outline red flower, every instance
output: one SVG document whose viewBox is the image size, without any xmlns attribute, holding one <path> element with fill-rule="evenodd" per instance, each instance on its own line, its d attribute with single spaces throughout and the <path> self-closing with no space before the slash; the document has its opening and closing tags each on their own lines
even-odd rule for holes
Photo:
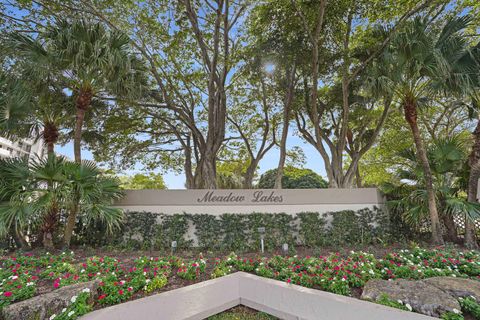
<svg viewBox="0 0 480 320">
<path fill-rule="evenodd" d="M 130 293 L 133 289 L 132 287 L 128 287 L 127 289 Z"/>
<path fill-rule="evenodd" d="M 103 294 L 99 296 L 98 299 L 99 300 L 101 300 L 105 298 L 106 296 L 106 294 Z"/>
<path fill-rule="evenodd" d="M 123 293 L 123 290 L 119 290 L 118 293 L 121 295 L 123 295 L 124 291 Z"/>
<path fill-rule="evenodd" d="M 285 281 L 289 284 L 291 283 L 291 279 L 289 278 Z"/>
<path fill-rule="evenodd" d="M 59 282 L 55 282 L 54 284 L 54 288 L 58 288 L 59 286 Z"/>
<path fill-rule="evenodd" d="M 3 295 L 6 297 L 8 297 L 12 296 L 12 292 L 8 291 L 6 293 L 5 291 Z"/>
</svg>

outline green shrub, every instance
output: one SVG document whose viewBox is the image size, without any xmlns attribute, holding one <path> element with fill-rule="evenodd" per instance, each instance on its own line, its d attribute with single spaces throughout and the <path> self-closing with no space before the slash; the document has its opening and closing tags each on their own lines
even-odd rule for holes
<svg viewBox="0 0 480 320">
<path fill-rule="evenodd" d="M 316 247 L 321 246 L 325 244 L 325 228 L 326 222 L 324 218 L 317 212 L 302 212 L 297 215 L 297 217 L 300 221 L 299 226 L 299 232 L 301 243 L 306 246 L 311 247 Z"/>
<path fill-rule="evenodd" d="M 282 189 L 310 189 L 327 188 L 328 184 L 322 177 L 310 169 L 298 168 L 288 166 L 284 168 L 284 173 L 282 179 Z M 257 187 L 261 189 L 273 189 L 277 173 L 277 169 L 273 169 L 267 171 L 263 174 L 261 176 Z"/>
</svg>

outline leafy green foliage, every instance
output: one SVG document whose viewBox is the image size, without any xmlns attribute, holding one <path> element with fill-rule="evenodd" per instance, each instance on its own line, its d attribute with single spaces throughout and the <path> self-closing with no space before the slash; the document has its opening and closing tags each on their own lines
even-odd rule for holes
<svg viewBox="0 0 480 320">
<path fill-rule="evenodd" d="M 321 176 L 309 169 L 296 168 L 294 167 L 288 166 L 284 168 L 284 174 L 282 180 L 282 188 L 287 189 L 292 189 L 327 188 L 328 184 Z M 259 188 L 268 189 L 272 189 L 274 186 L 277 170 L 277 169 L 268 170 L 268 171 L 261 175 L 259 182 L 257 186 Z"/>
<path fill-rule="evenodd" d="M 382 294 L 375 302 L 379 304 L 407 311 L 411 311 L 400 301 L 396 301 L 392 299 L 389 298 L 388 295 L 384 294 Z"/>
<path fill-rule="evenodd" d="M 162 175 L 153 173 L 147 175 L 143 174 L 136 174 L 132 176 L 123 176 L 119 178 L 120 180 L 122 189 L 138 190 L 153 189 L 167 189 L 164 181 Z"/>
<path fill-rule="evenodd" d="M 476 300 L 474 297 L 467 297 L 465 298 L 461 298 L 460 297 L 459 302 L 462 308 L 462 311 L 471 315 L 476 319 L 480 319 L 480 305 Z"/>
<path fill-rule="evenodd" d="M 90 233 L 82 233 L 76 241 L 77 244 L 95 244 L 134 249 L 155 249 L 170 250 L 171 242 L 176 240 L 178 248 L 187 248 L 192 247 L 193 241 L 188 233 L 191 225 L 198 243 L 196 245 L 203 250 L 232 250 L 237 251 L 256 250 L 260 249 L 260 235 L 258 231 L 259 226 L 265 228 L 264 242 L 265 250 L 271 251 L 280 249 L 284 243 L 289 244 L 289 248 L 293 248 L 297 243 L 311 247 L 334 246 L 350 244 L 361 244 L 386 243 L 400 240 L 405 236 L 402 229 L 391 230 L 393 224 L 390 215 L 378 208 L 355 211 L 340 211 L 321 214 L 317 212 L 303 212 L 295 215 L 280 213 L 223 214 L 219 216 L 204 214 L 177 214 L 169 215 L 146 212 L 128 212 L 126 221 L 117 235 L 109 239 L 101 238 L 92 241 L 92 234 L 101 236 L 103 228 L 101 224 L 98 232 L 93 230 L 97 225 L 91 225 Z"/>
</svg>

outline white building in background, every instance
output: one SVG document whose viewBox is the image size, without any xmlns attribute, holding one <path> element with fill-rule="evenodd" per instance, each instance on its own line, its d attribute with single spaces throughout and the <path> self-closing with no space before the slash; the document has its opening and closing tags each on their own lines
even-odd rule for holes
<svg viewBox="0 0 480 320">
<path fill-rule="evenodd" d="M 33 159 L 38 157 L 43 158 L 46 153 L 46 149 L 40 138 L 36 143 L 33 139 L 23 139 L 18 141 L 14 141 L 1 137 L 0 138 L 0 159 L 18 157 L 23 157 L 29 159 Z"/>
</svg>

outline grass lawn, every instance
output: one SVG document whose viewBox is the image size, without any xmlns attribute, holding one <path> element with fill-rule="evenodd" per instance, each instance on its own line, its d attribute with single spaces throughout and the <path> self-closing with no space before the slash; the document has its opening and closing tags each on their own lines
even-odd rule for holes
<svg viewBox="0 0 480 320">
<path fill-rule="evenodd" d="M 238 306 L 231 309 L 216 315 L 208 318 L 208 320 L 273 320 L 278 318 L 272 316 L 265 313 L 261 312 L 248 308 L 244 306 Z"/>
</svg>

